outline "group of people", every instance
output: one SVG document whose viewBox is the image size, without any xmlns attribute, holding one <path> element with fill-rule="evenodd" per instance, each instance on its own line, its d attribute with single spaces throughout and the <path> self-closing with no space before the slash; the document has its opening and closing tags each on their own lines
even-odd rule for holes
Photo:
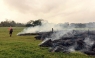
<svg viewBox="0 0 95 58">
<path fill-rule="evenodd" d="M 13 29 L 10 25 L 9 30 L 9 34 L 11 38 L 13 31 Z"/>
</svg>

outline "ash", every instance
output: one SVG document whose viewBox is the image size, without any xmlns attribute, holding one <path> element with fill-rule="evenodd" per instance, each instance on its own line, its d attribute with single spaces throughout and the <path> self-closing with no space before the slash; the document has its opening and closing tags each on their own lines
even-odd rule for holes
<svg viewBox="0 0 95 58">
<path fill-rule="evenodd" d="M 79 51 L 88 55 L 95 55 L 95 31 L 91 30 L 93 31 L 85 30 L 87 31 L 81 30 L 70 30 L 68 31 L 64 30 L 60 30 L 62 31 L 49 32 L 45 32 L 35 37 L 37 39 L 42 40 L 42 42 L 38 45 L 41 47 L 49 47 L 49 51 L 52 52 L 61 52 L 68 53 L 72 52 Z"/>
</svg>

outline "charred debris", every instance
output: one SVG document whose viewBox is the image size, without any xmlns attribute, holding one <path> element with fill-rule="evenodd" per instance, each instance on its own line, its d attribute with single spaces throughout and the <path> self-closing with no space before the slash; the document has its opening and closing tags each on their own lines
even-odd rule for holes
<svg viewBox="0 0 95 58">
<path fill-rule="evenodd" d="M 93 30 L 71 30 L 67 32 L 66 33 L 67 29 L 66 31 L 64 30 L 58 31 L 54 31 L 52 27 L 52 31 L 48 32 L 31 33 L 21 34 L 18 36 L 31 35 L 38 35 L 34 37 L 38 40 L 42 40 L 42 42 L 38 45 L 41 47 L 49 47 L 49 51 L 52 52 L 61 52 L 68 53 L 72 52 L 79 51 L 88 55 L 95 55 L 95 31 Z M 58 33 L 60 34 L 57 34 Z"/>
</svg>

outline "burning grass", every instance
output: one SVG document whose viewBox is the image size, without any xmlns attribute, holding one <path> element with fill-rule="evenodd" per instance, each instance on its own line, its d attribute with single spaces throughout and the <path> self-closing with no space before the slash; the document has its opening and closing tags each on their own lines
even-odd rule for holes
<svg viewBox="0 0 95 58">
<path fill-rule="evenodd" d="M 40 40 L 35 40 L 34 36 L 17 36 L 16 34 L 22 30 L 23 28 L 18 27 L 20 28 L 16 27 L 12 29 L 14 29 L 13 36 L 11 37 L 9 37 L 8 30 L 8 28 L 3 27 L 1 28 L 0 29 L 0 58 L 95 58 L 93 56 L 89 56 L 79 52 L 75 53 L 76 52 L 72 53 L 67 54 L 69 53 L 58 52 L 56 53 L 57 52 L 53 53 L 49 52 L 47 47 L 39 47 L 38 44 L 42 41 Z"/>
</svg>

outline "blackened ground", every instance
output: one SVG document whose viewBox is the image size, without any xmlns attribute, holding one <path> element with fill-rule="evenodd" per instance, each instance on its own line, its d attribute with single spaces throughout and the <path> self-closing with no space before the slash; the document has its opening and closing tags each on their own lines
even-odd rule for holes
<svg viewBox="0 0 95 58">
<path fill-rule="evenodd" d="M 52 41 L 52 38 L 51 35 L 55 33 L 53 33 L 47 36 L 45 33 L 45 37 L 43 34 L 43 36 L 45 40 L 41 41 L 43 42 L 39 45 L 43 47 L 45 46 L 46 48 L 46 46 L 50 48 L 50 50 L 48 51 L 53 52 L 67 52 L 67 53 L 71 51 L 69 51 L 71 46 L 72 47 L 73 47 L 74 50 L 83 52 L 84 53 L 88 55 L 95 55 L 95 31 L 86 31 L 76 30 L 72 32 L 69 32 L 65 34 L 61 37 L 59 39 L 55 40 Z M 91 46 L 87 45 L 88 44 L 84 41 L 87 40 L 88 40 L 88 37 L 91 41 L 90 40 L 91 43 L 94 42 Z M 39 35 L 41 39 L 43 37 Z M 47 39 L 51 39 L 51 40 L 46 40 Z"/>
</svg>

